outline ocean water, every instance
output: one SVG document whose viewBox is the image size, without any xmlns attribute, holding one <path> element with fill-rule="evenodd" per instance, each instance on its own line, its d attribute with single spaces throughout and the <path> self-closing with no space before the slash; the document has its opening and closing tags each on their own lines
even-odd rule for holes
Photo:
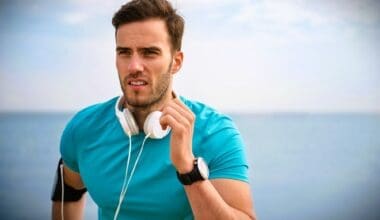
<svg viewBox="0 0 380 220">
<path fill-rule="evenodd" d="M 268 220 L 287 219 L 314 220 L 325 219 L 342 220 L 355 219 L 376 220 L 380 218 L 380 114 L 233 114 L 232 117 L 241 131 L 247 147 L 247 153 L 250 165 L 250 180 L 256 209 L 259 219 Z M 50 219 L 51 202 L 50 195 L 59 153 L 59 139 L 65 125 L 72 116 L 72 113 L 0 113 L 0 219 Z M 89 197 L 85 213 L 85 219 L 96 219 L 97 208 Z"/>
</svg>

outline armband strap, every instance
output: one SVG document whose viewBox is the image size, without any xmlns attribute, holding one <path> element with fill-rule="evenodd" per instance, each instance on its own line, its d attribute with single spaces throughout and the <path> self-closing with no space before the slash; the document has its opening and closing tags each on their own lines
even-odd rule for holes
<svg viewBox="0 0 380 220">
<path fill-rule="evenodd" d="M 61 171 L 60 167 L 62 163 L 63 165 L 63 161 L 64 160 L 60 159 L 57 167 L 55 180 L 53 186 L 51 197 L 51 200 L 59 202 L 62 201 L 62 186 Z M 68 185 L 63 181 L 64 185 L 64 202 L 69 202 L 76 201 L 80 200 L 83 195 L 87 190 L 86 188 L 82 189 L 76 189 Z"/>
</svg>

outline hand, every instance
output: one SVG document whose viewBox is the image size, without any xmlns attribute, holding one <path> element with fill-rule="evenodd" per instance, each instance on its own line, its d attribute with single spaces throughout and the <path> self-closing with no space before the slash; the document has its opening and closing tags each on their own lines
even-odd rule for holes
<svg viewBox="0 0 380 220">
<path fill-rule="evenodd" d="M 171 133 L 170 150 L 170 155 L 172 163 L 179 173 L 186 173 L 190 172 L 193 168 L 194 155 L 193 154 L 192 149 L 193 127 L 194 129 L 195 116 L 192 111 L 177 98 L 170 100 L 170 102 L 163 108 L 162 113 L 163 113 L 160 120 L 161 126 L 165 129 L 168 125 L 172 129 Z"/>
</svg>

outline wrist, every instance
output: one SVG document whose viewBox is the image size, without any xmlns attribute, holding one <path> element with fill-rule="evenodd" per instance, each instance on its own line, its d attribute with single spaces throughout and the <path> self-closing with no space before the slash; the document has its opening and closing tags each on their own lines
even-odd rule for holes
<svg viewBox="0 0 380 220">
<path fill-rule="evenodd" d="M 191 156 L 174 164 L 174 166 L 178 173 L 182 174 L 191 172 L 194 166 L 194 162 L 195 158 L 194 156 Z"/>
<path fill-rule="evenodd" d="M 208 166 L 206 162 L 202 157 L 197 157 L 193 162 L 193 168 L 190 172 L 182 173 L 181 173 L 177 171 L 177 177 L 182 184 L 185 185 L 190 185 L 196 182 L 200 181 L 207 180 L 209 175 L 209 171 Z"/>
</svg>

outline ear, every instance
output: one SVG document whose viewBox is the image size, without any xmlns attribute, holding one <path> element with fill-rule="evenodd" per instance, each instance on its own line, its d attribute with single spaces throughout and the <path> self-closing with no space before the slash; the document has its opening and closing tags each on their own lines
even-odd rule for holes
<svg viewBox="0 0 380 220">
<path fill-rule="evenodd" d="M 175 52 L 174 53 L 173 60 L 171 69 L 171 73 L 174 74 L 176 73 L 181 69 L 183 61 L 184 55 L 182 51 L 177 51 Z"/>
</svg>

